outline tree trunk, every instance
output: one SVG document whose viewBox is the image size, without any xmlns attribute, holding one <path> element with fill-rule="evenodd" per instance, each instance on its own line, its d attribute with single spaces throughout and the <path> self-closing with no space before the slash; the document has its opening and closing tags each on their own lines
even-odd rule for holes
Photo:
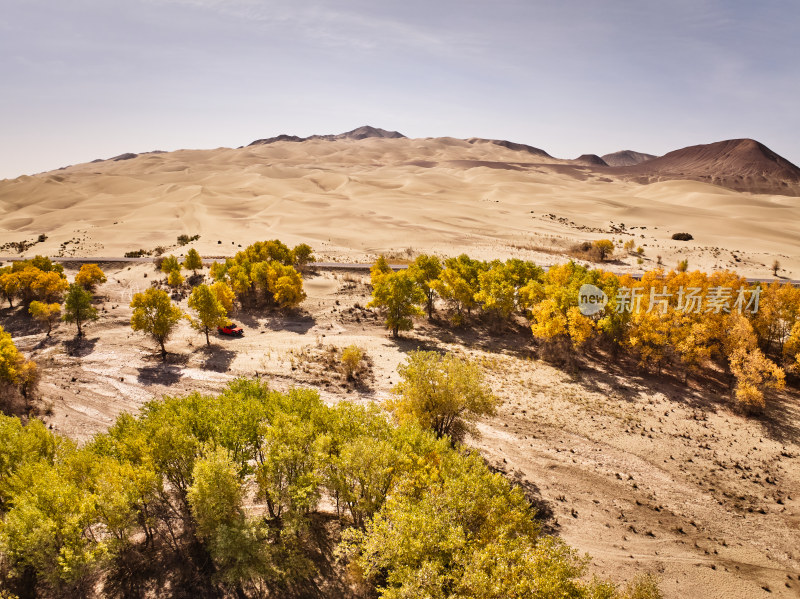
<svg viewBox="0 0 800 599">
<path fill-rule="evenodd" d="M 81 326 L 81 322 L 80 318 L 76 318 L 77 329 L 78 331 L 78 335 L 80 338 L 83 334 Z"/>
<path fill-rule="evenodd" d="M 165 362 L 167 357 L 167 351 L 165 347 L 164 341 L 160 340 L 159 340 L 162 356 L 162 361 Z"/>
<path fill-rule="evenodd" d="M 207 345 L 211 346 L 210 345 L 209 332 L 209 328 L 207 325 L 205 328 L 205 334 L 207 342 Z"/>
<path fill-rule="evenodd" d="M 38 597 L 37 584 L 37 579 L 38 577 L 35 570 L 32 566 L 25 566 L 20 577 L 20 582 L 19 587 L 17 590 L 20 599 L 35 599 Z"/>
<path fill-rule="evenodd" d="M 398 338 L 399 336 L 399 328 L 398 326 L 394 326 L 392 330 L 392 334 L 394 338 Z"/>
</svg>

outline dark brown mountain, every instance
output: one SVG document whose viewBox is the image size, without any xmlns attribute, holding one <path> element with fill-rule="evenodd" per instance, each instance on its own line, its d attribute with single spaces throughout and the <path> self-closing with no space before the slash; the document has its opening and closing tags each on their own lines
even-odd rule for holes
<svg viewBox="0 0 800 599">
<path fill-rule="evenodd" d="M 595 154 L 584 154 L 576 158 L 572 162 L 583 165 L 590 166 L 609 166 L 603 159 Z"/>
<path fill-rule="evenodd" d="M 362 126 L 351 131 L 334 136 L 333 139 L 353 139 L 358 140 L 377 137 L 382 138 L 405 138 L 406 136 L 396 131 L 390 131 L 369 126 Z"/>
<path fill-rule="evenodd" d="M 654 155 L 628 150 L 624 150 L 608 154 L 602 156 L 602 159 L 610 166 L 632 166 L 657 157 Z"/>
<path fill-rule="evenodd" d="M 258 145 L 262 145 L 285 141 L 288 142 L 301 142 L 309 140 L 323 140 L 330 141 L 346 139 L 360 140 L 368 138 L 405 138 L 404 135 L 396 131 L 389 131 L 382 129 L 369 126 L 363 126 L 350 131 L 335 135 L 331 134 L 327 135 L 314 135 L 307 137 L 301 137 L 283 134 L 269 138 L 256 140 L 250 143 L 249 146 Z"/>
<path fill-rule="evenodd" d="M 631 166 L 609 167 L 605 172 L 644 183 L 667 180 L 684 179 L 702 181 L 745 192 L 800 196 L 800 168 L 753 139 L 734 139 L 708 144 L 692 146 L 670 152 L 662 156 Z"/>
</svg>

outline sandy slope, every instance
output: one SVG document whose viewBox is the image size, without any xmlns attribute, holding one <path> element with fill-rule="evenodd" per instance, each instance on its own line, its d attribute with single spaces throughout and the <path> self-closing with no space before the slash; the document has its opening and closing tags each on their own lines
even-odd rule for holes
<svg viewBox="0 0 800 599">
<path fill-rule="evenodd" d="M 571 163 L 490 144 L 452 139 L 372 139 L 358 140 L 283 142 L 237 149 L 191 150 L 141 155 L 133 159 L 84 164 L 36 176 L 0 181 L 0 242 L 33 240 L 42 232 L 48 239 L 27 253 L 107 256 L 159 245 L 170 246 L 181 233 L 202 235 L 194 246 L 204 255 L 229 255 L 252 241 L 278 237 L 291 244 L 307 241 L 323 259 L 369 259 L 377 253 L 408 248 L 451 255 L 462 252 L 484 257 L 526 256 L 546 263 L 554 258 L 533 250 L 604 237 L 635 240 L 645 251 L 644 267 L 652 267 L 660 254 L 667 267 L 686 257 L 693 268 L 735 267 L 748 276 L 768 276 L 774 258 L 783 264 L 782 276 L 800 277 L 800 198 L 740 193 L 702 182 L 668 181 L 645 185 L 619 180 Z M 695 237 L 693 242 L 672 242 L 671 233 L 687 231 Z M 638 269 L 634 257 L 624 256 L 622 261 Z"/>
</svg>

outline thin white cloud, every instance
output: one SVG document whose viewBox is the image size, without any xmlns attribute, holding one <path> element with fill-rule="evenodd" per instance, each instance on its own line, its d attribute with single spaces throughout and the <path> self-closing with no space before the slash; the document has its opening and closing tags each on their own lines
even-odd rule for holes
<svg viewBox="0 0 800 599">
<path fill-rule="evenodd" d="M 185 6 L 200 10 L 215 12 L 224 16 L 282 31 L 292 30 L 304 37 L 305 41 L 333 47 L 347 47 L 360 50 L 391 46 L 444 56 L 456 55 L 477 47 L 476 41 L 441 29 L 429 28 L 418 22 L 410 22 L 379 12 L 380 3 L 373 4 L 370 11 L 349 9 L 341 3 L 302 3 L 286 1 L 236 0 L 142 0 L 148 4 Z"/>
</svg>

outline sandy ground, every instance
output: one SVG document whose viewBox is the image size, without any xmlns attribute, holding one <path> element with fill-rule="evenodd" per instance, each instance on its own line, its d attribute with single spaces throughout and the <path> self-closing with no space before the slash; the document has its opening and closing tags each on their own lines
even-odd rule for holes
<svg viewBox="0 0 800 599">
<path fill-rule="evenodd" d="M 44 174 L 0 181 L 0 255 L 10 255 L 9 242 L 35 242 L 41 233 L 49 237 L 25 252 L 69 256 L 120 256 L 129 251 L 163 246 L 178 253 L 189 249 L 175 246 L 178 234 L 202 235 L 193 245 L 203 256 L 230 254 L 254 241 L 279 238 L 290 244 L 310 243 L 321 260 L 368 261 L 381 252 L 401 253 L 408 248 L 449 256 L 464 252 L 479 258 L 524 257 L 545 264 L 558 260 L 546 250 L 563 250 L 578 241 L 612 237 L 621 243 L 632 239 L 645 251 L 640 266 L 636 257 L 620 251 L 616 270 L 652 268 L 660 256 L 665 267 L 687 258 L 691 268 L 709 269 L 734 267 L 745 276 L 769 277 L 774 259 L 780 261 L 780 276 L 800 279 L 800 203 L 796 197 L 744 194 L 703 182 L 671 181 L 642 185 L 561 161 L 487 144 L 447 138 L 286 142 L 237 149 L 185 150 L 161 154 L 143 154 L 130 160 L 83 164 Z M 671 234 L 686 231 L 695 237 L 689 242 L 672 241 Z"/>
<path fill-rule="evenodd" d="M 150 265 L 107 267 L 108 281 L 98 292 L 101 318 L 87 327 L 86 340 L 76 343 L 72 326 L 62 324 L 49 340 L 19 310 L 0 310 L 0 323 L 12 332 L 19 347 L 43 365 L 42 406 L 49 408 L 45 420 L 53 429 L 81 441 L 104 429 L 123 411 L 135 412 L 144 402 L 164 394 L 178 395 L 197 390 L 213 393 L 235 376 L 262 376 L 278 389 L 299 385 L 316 387 L 326 401 L 382 401 L 398 380 L 396 369 L 408 351 L 419 348 L 459 351 L 481 360 L 494 390 L 504 403 L 497 416 L 479 423 L 481 437 L 471 441 L 494 466 L 525 485 L 535 498 L 547 527 L 593 559 L 592 572 L 623 582 L 644 568 L 660 574 L 666 598 L 800 597 L 800 395 L 795 388 L 771 399 L 764 418 L 746 418 L 733 410 L 722 382 L 680 382 L 641 374 L 634 365 L 597 354 L 584 361 L 573 375 L 538 360 L 529 332 L 521 327 L 496 337 L 479 327 L 461 331 L 420 321 L 416 329 L 398 341 L 391 339 L 376 316 L 363 308 L 370 294 L 361 274 L 321 272 L 308 277 L 305 286 L 309 297 L 297 315 L 235 315 L 247 333 L 240 339 L 213 337 L 210 349 L 203 338 L 184 323 L 168 344 L 170 359 L 163 365 L 151 342 L 129 329 L 129 296 L 157 276 Z M 373 364 L 365 385 L 354 388 L 324 362 L 331 346 L 340 348 L 353 343 L 367 350 Z"/>
</svg>

